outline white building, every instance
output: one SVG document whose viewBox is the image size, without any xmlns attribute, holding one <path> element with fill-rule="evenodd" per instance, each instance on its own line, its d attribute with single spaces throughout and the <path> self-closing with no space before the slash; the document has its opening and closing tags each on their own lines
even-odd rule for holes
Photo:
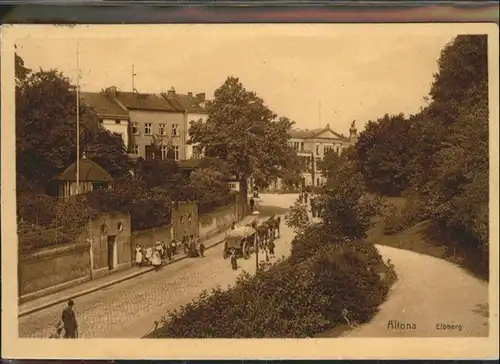
<svg viewBox="0 0 500 364">
<path fill-rule="evenodd" d="M 129 113 L 127 109 L 122 107 L 112 99 L 107 96 L 104 92 L 99 93 L 95 92 L 81 92 L 80 95 L 81 99 L 87 107 L 92 108 L 96 113 L 100 124 L 108 131 L 121 135 L 126 150 L 128 150 L 130 141 L 129 128 Z"/>
</svg>

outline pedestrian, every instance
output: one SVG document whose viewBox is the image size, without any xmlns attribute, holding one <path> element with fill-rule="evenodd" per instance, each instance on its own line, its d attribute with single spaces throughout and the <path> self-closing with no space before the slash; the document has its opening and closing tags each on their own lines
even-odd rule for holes
<svg viewBox="0 0 500 364">
<path fill-rule="evenodd" d="M 231 230 L 235 230 L 236 224 L 236 223 L 234 220 L 233 223 L 231 225 Z"/>
<path fill-rule="evenodd" d="M 237 270 L 238 268 L 237 261 L 237 257 L 234 249 L 232 249 L 230 254 L 230 259 L 231 265 L 233 270 Z"/>
<path fill-rule="evenodd" d="M 188 234 L 186 229 L 182 238 L 182 243 L 184 251 L 184 254 L 187 254 L 188 250 L 188 238 L 189 240 Z"/>
<path fill-rule="evenodd" d="M 161 267 L 162 263 L 160 255 L 160 251 L 157 249 L 155 249 L 152 255 L 151 261 L 156 271 L 160 271 L 159 270 Z"/>
<path fill-rule="evenodd" d="M 178 244 L 175 238 L 173 238 L 170 245 L 171 246 L 171 250 L 172 254 L 173 255 L 177 254 L 177 250 Z"/>
<path fill-rule="evenodd" d="M 254 210 L 255 205 L 255 201 L 253 197 L 249 199 L 251 200 L 249 201 L 250 205 L 251 212 L 255 211 Z"/>
<path fill-rule="evenodd" d="M 274 250 L 275 248 L 274 237 L 272 237 L 269 239 L 268 246 L 269 252 L 271 256 L 274 256 L 275 255 Z"/>
<path fill-rule="evenodd" d="M 135 259 L 136 263 L 136 266 L 139 267 L 142 265 L 143 260 L 142 247 L 139 245 L 137 245 L 136 248 L 136 255 Z"/>
<path fill-rule="evenodd" d="M 308 199 L 308 194 L 306 191 L 304 194 L 304 201 L 307 205 Z"/>
<path fill-rule="evenodd" d="M 171 261 L 172 259 L 172 252 L 173 254 L 172 242 L 168 244 L 165 249 L 166 249 L 166 259 L 167 257 L 168 261 Z"/>
<path fill-rule="evenodd" d="M 146 252 L 145 257 L 148 265 L 151 264 L 152 260 L 153 253 L 153 249 L 151 247 L 147 247 L 149 248 L 146 248 Z"/>
<path fill-rule="evenodd" d="M 74 301 L 70 299 L 68 302 L 68 306 L 63 310 L 62 315 L 62 320 L 64 328 L 65 333 L 64 334 L 64 338 L 77 338 L 78 334 L 78 326 L 75 313 L 73 309 L 74 305 Z"/>
<path fill-rule="evenodd" d="M 204 241 L 200 241 L 199 248 L 200 256 L 203 257 L 204 257 L 205 246 L 203 242 Z"/>
</svg>

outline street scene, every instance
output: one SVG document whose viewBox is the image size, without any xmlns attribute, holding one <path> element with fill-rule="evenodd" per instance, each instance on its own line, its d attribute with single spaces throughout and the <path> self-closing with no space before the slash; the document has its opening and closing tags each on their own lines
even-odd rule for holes
<svg viewBox="0 0 500 364">
<path fill-rule="evenodd" d="M 179 31 L 175 27 L 167 38 L 130 37 L 116 50 L 112 38 L 98 38 L 76 28 L 63 37 L 58 28 L 46 34 L 55 40 L 47 43 L 28 31 L 14 46 L 15 88 L 16 163 L 11 172 L 16 175 L 18 337 L 52 339 L 118 339 L 281 338 L 424 338 L 490 338 L 497 309 L 490 300 L 490 201 L 488 36 L 448 31 L 431 35 L 407 32 L 395 35 L 380 28 L 372 34 L 335 33 L 320 35 L 300 26 L 296 33 L 256 27 L 252 40 L 243 33 L 223 34 L 208 26 L 201 30 Z M 161 49 L 183 49 L 174 57 L 165 57 Z"/>
</svg>

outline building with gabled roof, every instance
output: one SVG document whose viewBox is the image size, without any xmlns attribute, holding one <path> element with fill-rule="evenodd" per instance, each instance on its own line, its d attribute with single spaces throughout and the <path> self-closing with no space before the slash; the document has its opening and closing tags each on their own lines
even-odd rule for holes
<svg viewBox="0 0 500 364">
<path fill-rule="evenodd" d="M 163 98 L 169 102 L 176 105 L 184 110 L 185 136 L 187 142 L 190 138 L 189 131 L 190 123 L 200 120 L 205 122 L 208 117 L 208 113 L 206 109 L 206 97 L 205 93 L 199 93 L 195 95 L 190 91 L 186 94 L 178 93 L 173 87 L 166 93 L 162 93 Z M 202 150 L 196 145 L 186 143 L 184 147 L 184 155 L 185 159 L 200 159 L 203 155 Z"/>
<path fill-rule="evenodd" d="M 132 92 L 124 92 L 119 90 L 114 86 L 106 89 L 105 92 L 107 96 L 115 100 L 115 102 L 128 111 L 130 122 L 129 128 L 130 140 L 129 151 L 132 156 L 146 158 L 155 158 L 154 151 L 151 145 L 154 136 L 163 141 L 163 145 L 160 148 L 161 158 L 167 158 L 168 146 L 172 146 L 174 155 L 176 160 L 180 160 L 185 158 L 185 111 L 183 107 L 174 102 L 171 102 L 160 95 L 149 93 L 141 93 L 136 90 Z"/>
<path fill-rule="evenodd" d="M 112 133 L 119 134 L 122 138 L 126 150 L 128 150 L 130 141 L 129 124 L 129 113 L 127 109 L 118 103 L 116 101 L 113 97 L 111 97 L 104 92 L 81 92 L 80 96 L 85 105 L 93 109 L 97 115 L 98 121 L 102 127 Z"/>
<path fill-rule="evenodd" d="M 294 129 L 289 131 L 289 145 L 295 149 L 299 157 L 303 158 L 305 168 L 302 173 L 302 188 L 309 186 L 314 187 L 322 185 L 327 181 L 320 168 L 319 163 L 330 150 L 340 154 L 343 150 L 356 143 L 357 139 L 357 130 L 353 121 L 349 133 L 348 137 L 335 131 L 327 124 L 325 128 L 311 129 Z M 277 181 L 275 188 L 281 188 L 281 181 Z"/>
<path fill-rule="evenodd" d="M 96 163 L 83 154 L 79 161 L 79 182 L 77 185 L 77 161 L 74 162 L 56 177 L 54 179 L 58 186 L 58 197 L 65 199 L 78 194 L 88 193 L 100 188 L 110 189 L 113 179 L 109 173 Z"/>
</svg>

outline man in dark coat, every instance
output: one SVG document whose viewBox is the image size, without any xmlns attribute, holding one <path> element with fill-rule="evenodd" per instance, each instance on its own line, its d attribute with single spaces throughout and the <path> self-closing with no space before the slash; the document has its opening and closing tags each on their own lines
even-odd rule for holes
<svg viewBox="0 0 500 364">
<path fill-rule="evenodd" d="M 255 204 L 255 200 L 252 198 L 251 197 L 249 202 L 250 208 L 252 213 L 254 210 Z"/>
<path fill-rule="evenodd" d="M 231 250 L 230 261 L 231 261 L 231 265 L 233 270 L 237 270 L 238 268 L 237 262 L 237 258 L 236 254 L 234 250 Z"/>
<path fill-rule="evenodd" d="M 68 305 L 68 307 L 63 310 L 62 316 L 62 320 L 64 327 L 65 332 L 64 334 L 64 338 L 76 338 L 77 336 L 78 331 L 78 327 L 75 313 L 73 309 L 74 304 L 73 300 L 69 300 Z"/>
</svg>

